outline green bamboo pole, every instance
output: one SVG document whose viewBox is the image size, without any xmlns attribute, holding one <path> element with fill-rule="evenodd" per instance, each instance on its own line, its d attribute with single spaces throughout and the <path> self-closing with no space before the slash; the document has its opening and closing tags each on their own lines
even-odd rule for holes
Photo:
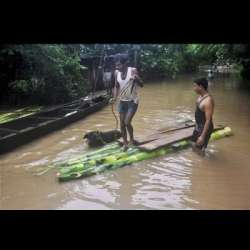
<svg viewBox="0 0 250 250">
<path fill-rule="evenodd" d="M 72 162 L 67 165 L 63 165 L 59 170 L 57 176 L 60 181 L 64 181 L 72 179 L 76 179 L 93 175 L 104 171 L 110 169 L 114 169 L 137 162 L 144 160 L 146 160 L 165 155 L 172 152 L 186 148 L 191 144 L 191 140 L 183 140 L 176 143 L 148 152 L 143 151 L 135 147 L 131 148 L 125 152 L 115 151 L 112 152 L 112 146 L 109 152 L 98 157 L 97 156 L 98 152 L 104 152 L 99 150 L 92 152 L 92 153 L 87 160 L 85 157 L 85 161 L 78 161 Z M 232 135 L 232 130 L 228 127 L 222 129 L 212 133 L 210 140 L 211 141 L 220 139 L 224 137 Z M 113 147 L 114 150 L 117 150 L 117 148 Z"/>
</svg>

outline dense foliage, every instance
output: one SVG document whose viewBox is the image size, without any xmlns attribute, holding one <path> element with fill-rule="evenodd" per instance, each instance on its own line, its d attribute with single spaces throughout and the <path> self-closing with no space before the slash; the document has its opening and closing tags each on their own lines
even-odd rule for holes
<svg viewBox="0 0 250 250">
<path fill-rule="evenodd" d="M 79 53 L 79 46 L 73 45 L 39 45 L 26 45 L 2 46 L 0 53 L 1 79 L 1 93 L 6 95 L 0 97 L 15 104 L 26 101 L 41 103 L 57 103 L 64 102 L 73 98 L 79 94 L 84 94 L 84 80 L 81 73 Z"/>
<path fill-rule="evenodd" d="M 178 73 L 188 72 L 192 72 L 196 70 L 198 65 L 207 64 L 224 64 L 225 62 L 234 63 L 241 66 L 241 74 L 243 78 L 250 79 L 250 45 L 246 44 L 142 44 L 138 45 L 126 44 L 55 44 L 24 44 L 20 45 L 0 45 L 0 97 L 1 103 L 15 104 L 32 103 L 47 104 L 62 103 L 82 96 L 88 92 L 91 88 L 80 62 L 80 58 L 85 55 L 98 56 L 109 55 L 126 52 L 130 55 L 132 64 L 136 64 L 145 79 L 165 77 L 172 77 Z M 136 51 L 139 57 L 133 57 Z"/>
</svg>

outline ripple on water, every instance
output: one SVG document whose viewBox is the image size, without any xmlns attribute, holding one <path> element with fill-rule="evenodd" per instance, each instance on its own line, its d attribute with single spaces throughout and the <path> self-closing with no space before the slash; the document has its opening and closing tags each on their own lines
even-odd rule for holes
<svg viewBox="0 0 250 250">
<path fill-rule="evenodd" d="M 86 152 L 88 149 L 88 148 L 86 144 L 82 144 L 75 147 L 71 148 L 68 149 L 58 153 L 52 161 L 53 164 L 59 164 L 64 162 L 70 159 L 80 158 L 79 157 L 80 154 L 81 156 L 82 152 Z"/>
<path fill-rule="evenodd" d="M 104 127 L 106 125 L 102 124 L 96 124 L 95 127 Z"/>
<path fill-rule="evenodd" d="M 186 194 L 190 188 L 191 184 L 190 180 L 191 170 L 190 165 L 191 161 L 184 157 L 176 156 L 178 157 L 166 157 L 162 158 L 157 162 L 153 161 L 153 162 L 147 164 L 147 169 L 140 173 L 140 180 L 136 184 L 136 192 L 133 196 L 133 205 L 141 206 L 152 209 L 182 209 L 186 208 L 186 204 L 185 200 Z"/>
<path fill-rule="evenodd" d="M 110 176 L 105 176 L 105 174 L 103 175 L 98 175 L 88 179 L 80 180 L 72 185 L 71 184 L 69 188 L 67 188 L 67 192 L 71 198 L 70 199 L 70 200 L 74 199 L 78 199 L 78 201 L 87 199 L 89 203 L 90 202 L 107 206 L 111 205 L 111 206 L 117 203 L 117 199 L 120 195 L 116 191 L 120 189 L 121 185 L 120 183 L 114 180 L 109 180 Z"/>
<path fill-rule="evenodd" d="M 32 162 L 25 165 L 25 169 L 28 170 L 34 167 L 40 166 L 44 166 L 48 165 L 50 161 L 49 161 L 48 157 L 45 157 L 39 160 L 33 161 Z"/>
<path fill-rule="evenodd" d="M 106 210 L 110 209 L 110 208 L 103 204 L 98 203 L 87 200 L 80 199 L 74 198 L 74 199 L 67 202 L 57 208 L 59 210 L 83 210 L 81 209 L 90 210 Z"/>
</svg>

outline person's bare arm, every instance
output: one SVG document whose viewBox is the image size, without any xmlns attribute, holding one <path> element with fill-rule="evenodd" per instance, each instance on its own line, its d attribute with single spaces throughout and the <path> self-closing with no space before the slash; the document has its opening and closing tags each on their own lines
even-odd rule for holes
<svg viewBox="0 0 250 250">
<path fill-rule="evenodd" d="M 139 75 L 137 70 L 138 69 L 134 68 L 133 73 L 134 76 L 137 84 L 141 87 L 143 87 L 143 81 Z"/>
<path fill-rule="evenodd" d="M 120 89 L 119 83 L 117 81 L 117 74 L 115 71 L 115 82 L 113 90 L 113 95 L 112 102 L 115 102 L 117 98 L 119 91 L 119 87 Z"/>
<path fill-rule="evenodd" d="M 212 99 L 210 97 L 206 103 L 204 103 L 204 109 L 206 122 L 205 123 L 202 133 L 199 138 L 198 138 L 196 143 L 199 145 L 202 145 L 204 143 L 205 139 L 206 136 L 209 129 L 210 123 L 212 119 L 214 108 L 214 104 Z"/>
</svg>

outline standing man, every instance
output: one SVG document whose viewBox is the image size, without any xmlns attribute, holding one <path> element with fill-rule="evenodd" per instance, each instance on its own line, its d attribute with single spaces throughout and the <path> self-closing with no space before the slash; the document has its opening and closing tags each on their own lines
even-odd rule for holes
<svg viewBox="0 0 250 250">
<path fill-rule="evenodd" d="M 129 145 L 135 145 L 136 141 L 134 140 L 133 127 L 131 123 L 134 116 L 137 110 L 139 101 L 137 90 L 137 86 L 143 87 L 142 81 L 139 76 L 136 68 L 128 67 L 129 59 L 127 54 L 118 54 L 116 58 L 116 65 L 115 80 L 114 93 L 113 97 L 112 102 L 116 101 L 118 98 L 118 109 L 120 120 L 120 127 L 123 140 L 123 147 L 124 151 L 127 150 Z M 131 140 L 128 143 L 127 136 L 127 131 Z"/>
<path fill-rule="evenodd" d="M 206 78 L 195 79 L 193 86 L 195 92 L 199 95 L 197 101 L 196 100 L 195 122 L 195 128 L 193 133 L 193 137 L 192 139 L 194 143 L 193 145 L 193 149 L 204 155 L 206 147 L 207 147 L 211 134 L 213 131 L 214 126 L 213 125 L 213 120 L 212 118 L 214 110 L 214 102 L 213 98 L 208 92 L 208 82 Z"/>
</svg>

